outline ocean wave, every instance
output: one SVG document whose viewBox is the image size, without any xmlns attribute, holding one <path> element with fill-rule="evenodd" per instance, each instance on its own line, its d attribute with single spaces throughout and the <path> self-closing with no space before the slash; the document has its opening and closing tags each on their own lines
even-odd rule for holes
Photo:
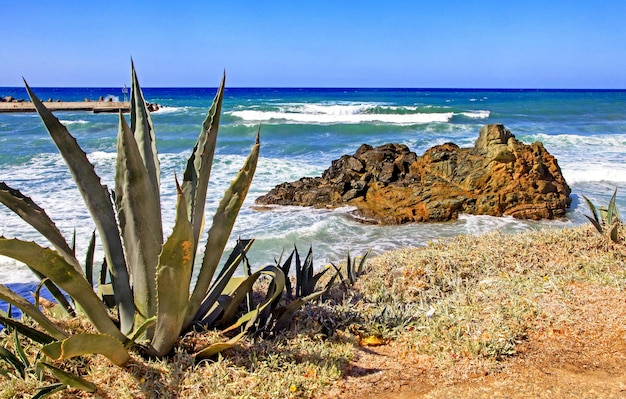
<svg viewBox="0 0 626 399">
<path fill-rule="evenodd" d="M 185 106 L 159 106 L 158 110 L 152 112 L 152 114 L 168 114 L 173 113 L 186 112 L 193 107 Z"/>
<path fill-rule="evenodd" d="M 527 135 L 527 137 L 532 139 L 535 141 L 540 141 L 545 144 L 556 145 L 572 145 L 579 146 L 583 145 L 594 146 L 604 146 L 609 149 L 615 150 L 616 147 L 622 147 L 626 148 L 626 135 L 621 134 L 599 135 L 586 135 L 564 134 L 551 135 L 543 133 L 536 133 L 538 134 Z"/>
<path fill-rule="evenodd" d="M 569 184 L 588 182 L 601 182 L 626 183 L 626 167 L 618 165 L 599 165 L 595 166 L 590 166 L 574 168 L 563 168 L 562 172 L 565 179 Z"/>
<path fill-rule="evenodd" d="M 377 123 L 401 125 L 411 125 L 435 123 L 448 123 L 455 115 L 461 115 L 469 118 L 484 119 L 490 117 L 490 111 L 486 110 L 466 111 L 462 112 L 454 111 L 448 107 L 428 105 L 392 105 L 381 103 L 369 102 L 367 103 L 296 103 L 280 104 L 270 109 L 251 108 L 234 110 L 226 113 L 231 116 L 242 120 L 246 123 L 273 122 L 284 122 L 302 124 L 346 124 Z"/>
<path fill-rule="evenodd" d="M 490 111 L 486 110 L 478 110 L 474 111 L 462 112 L 461 115 L 462 115 L 469 118 L 482 119 L 486 119 L 490 117 Z"/>
<path fill-rule="evenodd" d="M 60 120 L 60 122 L 64 125 L 74 125 L 78 124 L 82 125 L 90 123 L 88 122 L 90 121 L 82 120 Z"/>
</svg>

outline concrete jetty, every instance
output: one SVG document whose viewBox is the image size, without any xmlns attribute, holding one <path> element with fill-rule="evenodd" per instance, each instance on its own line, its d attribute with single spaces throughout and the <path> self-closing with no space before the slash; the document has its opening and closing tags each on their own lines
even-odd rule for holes
<svg viewBox="0 0 626 399">
<path fill-rule="evenodd" d="M 129 112 L 129 102 L 103 101 L 84 101 L 76 102 L 54 101 L 44 101 L 43 103 L 50 111 L 89 111 L 95 113 L 115 113 L 120 111 L 125 112 Z M 0 113 L 17 112 L 35 112 L 35 108 L 32 102 L 28 101 L 2 101 L 0 104 Z"/>
</svg>

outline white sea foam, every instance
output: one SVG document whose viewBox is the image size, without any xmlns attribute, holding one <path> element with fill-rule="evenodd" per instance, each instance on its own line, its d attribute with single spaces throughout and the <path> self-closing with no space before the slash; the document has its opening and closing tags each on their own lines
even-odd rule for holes
<svg viewBox="0 0 626 399">
<path fill-rule="evenodd" d="M 174 113 L 185 112 L 192 108 L 193 107 L 183 106 L 178 107 L 176 106 L 159 106 L 158 110 L 152 112 L 152 114 L 165 114 Z"/>
<path fill-rule="evenodd" d="M 464 112 L 461 113 L 462 115 L 470 118 L 481 119 L 485 119 L 490 117 L 490 111 L 486 110 L 478 110 L 474 111 Z"/>
<path fill-rule="evenodd" d="M 566 168 L 564 167 L 562 171 L 565 180 L 570 184 L 585 182 L 603 182 L 626 183 L 626 166 L 618 165 L 589 165 L 583 168 L 570 167 Z"/>
<path fill-rule="evenodd" d="M 538 133 L 529 136 L 536 141 L 540 141 L 546 144 L 558 146 L 558 145 L 587 146 L 601 146 L 607 150 L 615 151 L 618 146 L 626 150 L 626 135 L 621 134 L 601 135 L 602 134 L 589 136 L 590 135 L 561 134 L 551 135 L 543 133 Z"/>
<path fill-rule="evenodd" d="M 417 112 L 418 108 L 413 106 L 398 107 L 375 103 L 347 103 L 333 104 L 316 103 L 312 104 L 283 104 L 278 109 L 265 111 L 256 109 L 250 109 L 231 111 L 231 115 L 247 121 L 262 122 L 272 122 L 270 121 L 312 124 L 345 124 L 376 123 L 397 124 L 401 125 L 422 124 L 437 122 L 448 122 L 455 114 L 451 112 L 435 112 L 429 113 Z"/>
<path fill-rule="evenodd" d="M 60 120 L 60 122 L 64 125 L 82 125 L 90 123 L 88 122 L 90 121 L 82 120 Z"/>
</svg>

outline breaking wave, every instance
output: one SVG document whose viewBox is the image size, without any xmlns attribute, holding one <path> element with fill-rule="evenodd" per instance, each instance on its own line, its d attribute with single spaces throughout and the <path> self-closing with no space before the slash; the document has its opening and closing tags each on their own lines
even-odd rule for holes
<svg viewBox="0 0 626 399">
<path fill-rule="evenodd" d="M 375 103 L 316 103 L 312 104 L 302 103 L 291 103 L 282 105 L 272 109 L 246 109 L 231 111 L 230 115 L 243 120 L 248 123 L 257 122 L 264 122 L 312 124 L 350 124 L 373 123 L 404 125 L 410 125 L 434 123 L 447 123 L 456 115 L 461 115 L 471 118 L 489 118 L 490 111 L 472 111 L 456 113 L 445 107 L 393 106 Z"/>
</svg>

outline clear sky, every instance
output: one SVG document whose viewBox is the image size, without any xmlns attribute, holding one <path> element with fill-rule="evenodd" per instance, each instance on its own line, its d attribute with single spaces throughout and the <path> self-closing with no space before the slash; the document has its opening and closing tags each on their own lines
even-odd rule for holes
<svg viewBox="0 0 626 399">
<path fill-rule="evenodd" d="M 311 0 L 197 1 L 135 1 L 3 0 L 0 9 L 0 86 L 22 86 L 22 75 L 33 86 L 70 86 L 117 87 L 129 82 L 129 59 L 133 56 L 143 87 L 216 87 L 223 70 L 227 71 L 229 87 L 374 87 L 481 88 L 626 88 L 626 0 L 517 1 L 513 0 L 481 1 L 468 0 L 430 1 Z"/>
</svg>

